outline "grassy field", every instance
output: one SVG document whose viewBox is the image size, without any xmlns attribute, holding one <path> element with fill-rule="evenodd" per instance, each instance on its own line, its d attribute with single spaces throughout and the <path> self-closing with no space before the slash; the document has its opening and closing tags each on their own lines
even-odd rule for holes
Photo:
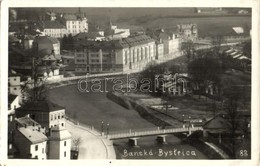
<svg viewBox="0 0 260 166">
<path fill-rule="evenodd" d="M 51 101 L 60 105 L 66 107 L 66 112 L 70 117 L 75 119 L 81 123 L 87 124 L 89 125 L 93 125 L 96 129 L 101 130 L 101 121 L 105 123 L 104 129 L 106 129 L 106 124 L 109 123 L 110 129 L 111 131 L 120 130 L 134 129 L 139 128 L 150 128 L 155 126 L 142 118 L 140 116 L 135 110 L 129 110 L 117 104 L 110 100 L 106 97 L 106 93 L 97 93 L 99 92 L 85 93 L 79 92 L 76 85 L 71 85 L 49 90 L 49 97 Z"/>
</svg>

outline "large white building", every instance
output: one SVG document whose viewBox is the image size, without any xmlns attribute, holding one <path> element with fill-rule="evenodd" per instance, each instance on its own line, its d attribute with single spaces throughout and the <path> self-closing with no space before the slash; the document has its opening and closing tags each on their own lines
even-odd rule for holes
<svg viewBox="0 0 260 166">
<path fill-rule="evenodd" d="M 57 38 L 61 38 L 65 35 L 67 35 L 67 31 L 66 26 L 65 26 L 59 22 L 55 20 L 48 20 L 46 21 L 41 21 L 39 24 L 39 29 L 43 35 L 44 35 Z"/>
<path fill-rule="evenodd" d="M 81 14 L 75 15 L 77 14 L 63 14 L 65 15 L 61 15 L 62 22 L 65 26 L 67 30 L 67 34 L 72 34 L 72 36 L 73 36 L 81 32 L 88 32 L 88 21 L 85 15 Z"/>
<path fill-rule="evenodd" d="M 155 51 L 156 47 L 155 46 L 155 41 L 149 37 L 145 35 L 139 35 L 137 36 L 132 36 L 121 40 L 113 41 L 93 42 L 89 42 L 83 43 L 85 42 L 80 41 L 79 46 L 79 50 L 74 53 L 75 57 L 75 72 L 92 72 L 115 71 L 122 71 L 137 70 L 141 70 L 150 62 L 155 59 L 156 54 Z"/>
</svg>

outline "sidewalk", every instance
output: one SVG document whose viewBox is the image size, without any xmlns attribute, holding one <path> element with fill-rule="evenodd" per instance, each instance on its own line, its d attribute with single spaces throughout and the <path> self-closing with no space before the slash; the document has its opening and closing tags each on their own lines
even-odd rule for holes
<svg viewBox="0 0 260 166">
<path fill-rule="evenodd" d="M 78 159 L 116 159 L 116 156 L 115 151 L 113 145 L 111 141 L 105 138 L 103 138 L 96 132 L 83 127 L 78 125 L 76 125 L 69 121 L 66 121 L 66 127 L 68 130 L 72 135 L 72 137 L 80 137 L 82 141 L 80 145 L 79 146 L 79 154 Z"/>
</svg>

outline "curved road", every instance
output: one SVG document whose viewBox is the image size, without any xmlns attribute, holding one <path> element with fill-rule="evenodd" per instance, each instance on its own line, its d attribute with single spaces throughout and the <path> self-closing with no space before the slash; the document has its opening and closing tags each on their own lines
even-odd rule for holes
<svg viewBox="0 0 260 166">
<path fill-rule="evenodd" d="M 72 134 L 72 137 L 81 138 L 81 142 L 79 146 L 79 154 L 78 159 L 116 159 L 116 155 L 113 146 L 112 142 L 109 140 L 101 137 L 98 132 L 91 131 L 88 129 L 81 126 L 76 125 L 69 121 L 66 121 L 66 127 L 68 131 Z"/>
</svg>

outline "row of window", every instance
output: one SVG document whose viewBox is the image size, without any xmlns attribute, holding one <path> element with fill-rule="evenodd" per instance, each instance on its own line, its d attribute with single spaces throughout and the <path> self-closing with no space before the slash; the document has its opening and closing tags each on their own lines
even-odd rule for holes
<svg viewBox="0 0 260 166">
<path fill-rule="evenodd" d="M 56 114 L 52 115 L 54 114 L 51 115 L 51 120 L 62 119 L 64 118 L 64 114 L 63 113 L 60 113 Z"/>
<path fill-rule="evenodd" d="M 146 46 L 145 49 L 141 48 L 141 51 L 138 47 L 136 51 L 135 48 L 132 53 L 132 57 L 129 57 L 129 52 L 127 51 L 125 51 L 124 58 L 125 56 L 124 61 L 125 59 L 125 64 L 128 64 L 128 60 L 131 58 L 132 58 L 132 62 L 136 62 L 140 60 L 149 59 L 149 55 L 151 54 L 151 46 L 149 46 L 149 50 Z"/>
</svg>

